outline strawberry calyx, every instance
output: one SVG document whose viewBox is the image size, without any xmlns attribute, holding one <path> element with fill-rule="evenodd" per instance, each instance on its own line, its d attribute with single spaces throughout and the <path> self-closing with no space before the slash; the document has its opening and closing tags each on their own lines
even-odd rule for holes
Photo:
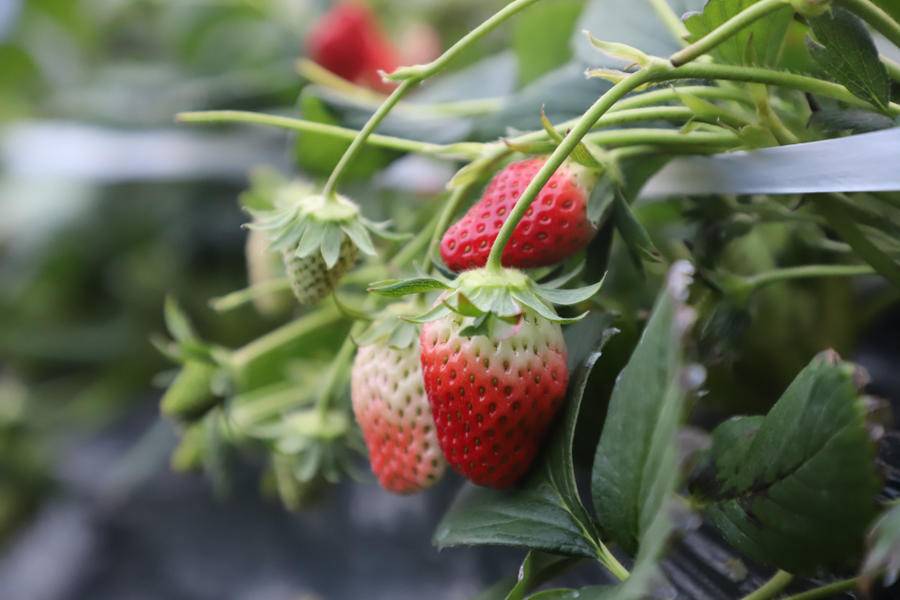
<svg viewBox="0 0 900 600">
<path fill-rule="evenodd" d="M 310 194 L 307 186 L 293 183 L 283 186 L 277 193 L 271 210 L 247 210 L 254 218 L 254 222 L 247 224 L 248 228 L 265 231 L 270 236 L 270 248 L 274 251 L 290 253 L 298 258 L 307 258 L 319 252 L 327 268 L 331 269 L 340 259 L 342 246 L 346 238 L 363 253 L 374 257 L 376 253 L 370 233 L 389 239 L 404 239 L 405 236 L 396 236 L 388 231 L 389 222 L 377 223 L 369 220 L 362 216 L 356 203 L 341 194 L 328 197 L 321 194 Z"/>
<path fill-rule="evenodd" d="M 419 334 L 418 327 L 402 316 L 415 312 L 417 308 L 412 303 L 396 303 L 390 305 L 383 310 L 360 336 L 353 339 L 357 346 L 365 346 L 377 343 L 383 343 L 392 348 L 399 350 L 406 349 L 413 345 Z"/>
<path fill-rule="evenodd" d="M 467 271 L 452 281 L 429 277 L 420 277 L 403 280 L 387 280 L 370 284 L 369 291 L 380 295 L 397 297 L 405 295 L 440 291 L 439 299 L 430 310 L 416 317 L 406 317 L 412 323 L 423 323 L 439 319 L 453 313 L 472 319 L 470 332 L 492 327 L 496 320 L 513 324 L 526 312 L 531 312 L 554 323 L 566 324 L 581 320 L 587 313 L 572 318 L 560 317 L 553 305 L 573 305 L 586 301 L 595 295 L 602 285 L 602 280 L 592 285 L 568 289 L 561 288 L 578 274 L 579 268 L 553 281 L 540 284 L 521 271 L 508 268 L 492 269 L 486 267 Z"/>
</svg>

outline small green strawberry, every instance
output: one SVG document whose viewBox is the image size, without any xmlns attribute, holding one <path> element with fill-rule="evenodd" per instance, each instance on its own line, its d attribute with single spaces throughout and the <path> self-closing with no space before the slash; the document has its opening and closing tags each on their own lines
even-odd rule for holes
<svg viewBox="0 0 900 600">
<path fill-rule="evenodd" d="M 297 300 L 302 304 L 316 303 L 333 291 L 343 275 L 353 267 L 360 251 L 369 255 L 376 255 L 369 231 L 383 237 L 393 238 L 385 230 L 386 224 L 373 223 L 362 217 L 356 204 L 347 198 L 339 195 L 328 198 L 322 195 L 310 195 L 306 184 L 292 183 L 281 187 L 275 199 L 273 209 L 267 211 L 249 210 L 256 220 L 247 227 L 264 231 L 270 236 L 270 248 L 282 254 L 286 272 Z"/>
</svg>

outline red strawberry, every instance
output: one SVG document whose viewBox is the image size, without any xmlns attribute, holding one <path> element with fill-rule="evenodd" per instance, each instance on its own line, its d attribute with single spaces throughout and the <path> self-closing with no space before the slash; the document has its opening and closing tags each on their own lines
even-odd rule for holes
<svg viewBox="0 0 900 600">
<path fill-rule="evenodd" d="M 568 379 L 565 343 L 559 325 L 525 311 L 507 337 L 480 335 L 465 337 L 460 334 L 465 318 L 454 312 L 424 325 L 420 336 L 421 356 L 425 388 L 433 413 L 440 445 L 449 464 L 476 484 L 497 488 L 509 487 L 525 474 L 535 457 L 547 429 L 564 400 Z"/>
<path fill-rule="evenodd" d="M 570 163 L 559 168 L 538 194 L 514 232 L 502 255 L 502 265 L 517 268 L 533 268 L 555 264 L 584 248 L 597 232 L 587 215 L 588 200 L 595 180 L 589 169 Z M 456 272 L 484 266 L 493 243 L 502 225 L 522 193 L 546 161 L 545 156 L 512 163 L 499 172 L 491 181 L 479 202 L 472 206 L 462 219 L 449 228 L 442 239 L 441 254 L 448 267 Z"/>
<path fill-rule="evenodd" d="M 432 485 L 442 476 L 446 465 L 438 445 L 431 411 L 424 392 L 418 345 L 414 340 L 407 348 L 399 349 L 382 342 L 360 346 L 352 370 L 351 396 L 354 412 L 368 448 L 372 469 L 382 486 L 389 491 L 403 494 L 417 492 Z"/>
<path fill-rule="evenodd" d="M 345 79 L 378 89 L 389 89 L 389 85 L 384 83 L 378 74 L 379 70 L 390 72 L 397 68 L 399 62 L 394 47 L 381 31 L 372 12 L 362 4 L 354 2 L 343 2 L 338 4 L 321 18 L 310 33 L 307 45 L 309 54 L 314 62 Z"/>
</svg>

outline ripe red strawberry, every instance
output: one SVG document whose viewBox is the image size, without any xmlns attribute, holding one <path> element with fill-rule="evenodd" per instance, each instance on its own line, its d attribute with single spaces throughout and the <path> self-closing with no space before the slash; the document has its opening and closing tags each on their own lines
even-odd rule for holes
<svg viewBox="0 0 900 600">
<path fill-rule="evenodd" d="M 379 69 L 390 73 L 399 65 L 396 51 L 390 41 L 383 35 L 372 12 L 363 4 L 356 2 L 341 2 L 324 15 L 310 33 L 307 44 L 310 57 L 318 64 L 345 79 L 377 89 L 389 89 L 389 85 L 384 83 L 378 73 Z"/>
<path fill-rule="evenodd" d="M 353 409 L 367 446 L 372 469 L 382 486 L 389 491 L 402 494 L 414 493 L 430 486 L 442 476 L 446 465 L 438 444 L 431 412 L 423 387 L 422 373 L 419 361 L 419 345 L 414 339 L 406 348 L 399 349 L 382 342 L 361 346 L 355 358 L 351 378 L 351 394 Z"/>
<path fill-rule="evenodd" d="M 542 189 L 516 228 L 502 255 L 502 265 L 517 268 L 533 268 L 555 264 L 584 248 L 597 232 L 587 215 L 588 199 L 596 179 L 587 168 L 570 163 L 560 167 Z M 441 254 L 448 267 L 457 272 L 484 266 L 493 243 L 500 229 L 516 202 L 544 163 L 547 157 L 539 157 L 512 163 L 499 172 L 488 185 L 480 201 L 471 207 L 466 214 L 445 233 L 441 245 Z"/>
<path fill-rule="evenodd" d="M 547 429 L 564 400 L 568 381 L 565 344 L 559 325 L 525 311 L 508 337 L 480 335 L 465 337 L 460 334 L 465 317 L 452 313 L 424 325 L 420 336 L 421 358 L 425 387 L 434 418 L 440 445 L 449 464 L 476 484 L 497 488 L 510 487 L 526 473 L 534 459 Z"/>
</svg>

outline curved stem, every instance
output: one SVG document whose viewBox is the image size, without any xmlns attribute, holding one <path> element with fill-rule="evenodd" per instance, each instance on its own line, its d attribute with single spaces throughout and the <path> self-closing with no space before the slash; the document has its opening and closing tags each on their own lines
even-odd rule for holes
<svg viewBox="0 0 900 600">
<path fill-rule="evenodd" d="M 335 391 L 339 386 L 354 355 L 355 347 L 354 339 L 360 335 L 365 329 L 367 324 L 362 321 L 356 321 L 352 327 L 337 353 L 330 363 L 328 374 L 324 384 L 317 395 L 316 408 L 320 415 L 324 415 L 329 407 Z"/>
<path fill-rule="evenodd" d="M 885 11 L 870 0 L 836 0 L 836 3 L 848 9 L 866 21 L 870 25 L 889 40 L 900 49 L 900 24 L 896 21 Z"/>
<path fill-rule="evenodd" d="M 338 321 L 342 318 L 340 314 L 333 306 L 327 305 L 303 316 L 247 344 L 230 355 L 230 361 L 235 372 L 239 373 L 256 360 L 294 341 L 299 337 L 310 334 L 318 329 L 323 328 Z"/>
<path fill-rule="evenodd" d="M 389 75 L 388 78 L 396 81 L 415 80 L 419 81 L 429 78 L 443 69 L 462 52 L 471 45 L 479 40 L 506 20 L 539 0 L 515 0 L 493 15 L 460 39 L 435 60 L 426 64 L 401 67 Z"/>
<path fill-rule="evenodd" d="M 694 63 L 666 71 L 659 71 L 650 78 L 657 82 L 681 79 L 712 79 L 737 81 L 775 85 L 829 97 L 853 106 L 870 109 L 874 108 L 869 103 L 856 97 L 843 86 L 811 77 L 783 71 L 778 71 L 764 68 L 714 64 L 700 64 Z M 890 103 L 888 110 L 892 115 L 900 115 L 900 104 Z"/>
<path fill-rule="evenodd" d="M 215 123 L 228 122 L 264 125 L 297 131 L 326 135 L 340 139 L 355 140 L 359 134 L 357 130 L 290 117 L 245 111 L 233 110 L 181 112 L 175 117 L 179 122 L 194 123 Z M 413 152 L 425 154 L 440 154 L 450 149 L 448 146 L 377 134 L 371 134 L 365 141 L 372 145 L 405 152 Z"/>
<path fill-rule="evenodd" d="M 876 274 L 875 270 L 870 265 L 805 265 L 801 266 L 777 269 L 756 274 L 745 279 L 743 284 L 750 289 L 754 290 L 769 284 L 788 280 L 825 277 L 849 277 Z"/>
<path fill-rule="evenodd" d="M 453 189 L 440 215 L 433 232 L 425 257 L 424 266 L 427 273 L 432 264 L 433 257 L 437 251 L 442 237 L 459 206 L 465 198 L 471 186 L 472 185 L 462 185 Z"/>
<path fill-rule="evenodd" d="M 579 120 L 549 157 L 521 195 L 504 223 L 491 249 L 487 262 L 487 268 L 500 271 L 502 253 L 514 230 L 540 191 L 553 174 L 600 118 L 621 98 L 651 79 L 653 69 L 641 69 L 617 83 L 600 97 Z"/>
<path fill-rule="evenodd" d="M 602 542 L 598 540 L 599 545 L 597 548 L 598 559 L 619 581 L 625 581 L 630 576 L 630 572 L 618 560 L 608 549 Z"/>
<path fill-rule="evenodd" d="M 413 88 L 421 82 L 439 72 L 469 46 L 479 40 L 510 17 L 539 0 L 515 0 L 493 15 L 454 44 L 435 60 L 425 65 L 417 65 L 398 69 L 388 77 L 400 83 L 373 114 L 342 156 L 329 177 L 323 189 L 323 195 L 327 200 L 335 196 L 336 188 L 345 169 L 356 157 L 370 135 L 403 97 Z"/>
<path fill-rule="evenodd" d="M 789 4 L 789 0 L 760 0 L 735 15 L 698 40 L 670 56 L 670 62 L 677 67 L 692 61 L 711 50 L 757 20 Z"/>
<path fill-rule="evenodd" d="M 841 592 L 851 590 L 857 587 L 859 583 L 859 578 L 852 578 L 841 580 L 786 597 L 784 600 L 814 600 L 818 599 L 829 598 Z"/>
<path fill-rule="evenodd" d="M 400 100 L 411 89 L 417 85 L 419 81 L 414 78 L 400 83 L 372 115 L 344 153 L 330 175 L 323 189 L 323 196 L 328 199 L 333 197 L 339 180 L 347 166 L 354 160 L 365 144 L 367 139 Z"/>
<path fill-rule="evenodd" d="M 740 144 L 740 138 L 733 132 L 724 130 L 720 133 L 716 132 L 704 132 L 700 131 L 688 133 L 670 129 L 632 128 L 598 132 L 586 135 L 585 140 L 608 147 L 630 145 L 689 145 L 712 146 L 735 146 Z"/>
<path fill-rule="evenodd" d="M 793 575 L 784 571 L 779 570 L 774 574 L 772 578 L 755 591 L 745 596 L 742 600 L 767 600 L 773 597 L 788 585 L 793 580 Z"/>
<path fill-rule="evenodd" d="M 652 7 L 666 27 L 677 41 L 683 45 L 687 44 L 686 39 L 689 35 L 689 32 L 681 19 L 673 10 L 669 3 L 665 0 L 648 0 Z"/>
</svg>

